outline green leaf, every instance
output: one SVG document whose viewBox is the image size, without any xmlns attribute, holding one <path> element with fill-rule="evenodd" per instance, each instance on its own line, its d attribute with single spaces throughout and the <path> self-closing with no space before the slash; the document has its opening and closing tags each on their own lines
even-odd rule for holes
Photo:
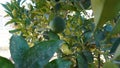
<svg viewBox="0 0 120 68">
<path fill-rule="evenodd" d="M 119 20 L 113 29 L 111 33 L 111 35 L 113 35 L 119 33 L 120 33 L 120 18 Z"/>
<path fill-rule="evenodd" d="M 57 48 L 61 48 L 60 47 L 63 43 L 63 41 L 61 40 L 52 40 L 48 41 L 40 42 L 36 44 L 32 47 L 25 53 L 23 65 L 24 68 L 43 68 L 45 64 L 46 65 L 52 57 L 54 53 L 59 49 Z"/>
<path fill-rule="evenodd" d="M 22 20 L 18 19 L 12 19 L 5 24 L 6 25 L 11 24 L 17 22 L 24 22 Z"/>
<path fill-rule="evenodd" d="M 47 39 L 52 40 L 59 39 L 59 36 L 55 33 L 51 31 L 45 31 L 43 34 L 44 38 Z"/>
<path fill-rule="evenodd" d="M 85 50 L 84 49 L 83 54 L 87 60 L 88 63 L 92 63 L 93 61 L 93 56 L 91 52 L 87 50 Z"/>
<path fill-rule="evenodd" d="M 112 19 L 116 16 L 120 9 L 119 6 L 120 8 L 120 0 L 91 0 L 93 12 L 94 12 L 95 19 L 94 20 L 96 24 L 96 28 L 97 28 L 104 26 L 102 25 L 106 23 L 104 22 L 108 22 L 107 21 Z"/>
<path fill-rule="evenodd" d="M 16 29 L 15 30 L 11 30 L 8 32 L 12 33 L 15 33 L 21 30 L 22 29 Z"/>
<path fill-rule="evenodd" d="M 87 0 L 83 1 L 81 0 L 81 3 L 85 9 L 89 8 L 89 7 L 91 4 L 91 0 Z"/>
<path fill-rule="evenodd" d="M 17 68 L 21 68 L 23 61 L 23 56 L 24 52 L 26 52 L 29 48 L 29 47 L 26 40 L 21 36 L 13 35 L 10 40 L 10 50 L 11 56 L 15 63 L 15 65 Z"/>
<path fill-rule="evenodd" d="M 119 68 L 117 65 L 109 61 L 110 62 L 106 62 L 103 66 L 103 68 Z"/>
<path fill-rule="evenodd" d="M 0 56 L 0 68 L 14 68 L 14 64 L 9 60 L 6 58 Z"/>
<path fill-rule="evenodd" d="M 77 62 L 78 68 L 88 68 L 88 64 L 86 60 L 84 59 L 86 58 L 83 58 L 82 54 L 77 54 Z"/>
<path fill-rule="evenodd" d="M 13 16 L 11 12 L 6 10 L 5 11 L 12 19 L 13 17 Z"/>
<path fill-rule="evenodd" d="M 111 47 L 110 53 L 114 53 L 119 45 L 120 43 L 120 38 L 118 38 L 113 44 L 112 49 Z"/>
<path fill-rule="evenodd" d="M 60 59 L 56 59 L 47 64 L 44 68 L 70 68 L 71 63 L 72 65 L 71 61 L 62 59 L 63 58 L 58 58 Z"/>
<path fill-rule="evenodd" d="M 120 43 L 116 50 L 114 55 L 113 59 L 118 60 L 120 60 Z"/>
<path fill-rule="evenodd" d="M 19 5 L 24 3 L 26 0 L 18 0 L 18 3 Z"/>
<path fill-rule="evenodd" d="M 105 39 L 106 35 L 105 37 L 105 32 L 104 32 L 100 30 L 98 30 L 97 32 L 96 30 L 95 37 L 95 42 L 97 47 L 101 46 L 100 45 L 100 42 Z"/>
<path fill-rule="evenodd" d="M 24 25 L 29 26 L 31 21 L 29 18 L 26 18 L 25 21 L 26 24 Z"/>
<path fill-rule="evenodd" d="M 9 8 L 10 6 L 9 5 L 11 4 L 7 2 L 6 4 L 0 4 L 8 11 L 13 11 Z"/>
</svg>

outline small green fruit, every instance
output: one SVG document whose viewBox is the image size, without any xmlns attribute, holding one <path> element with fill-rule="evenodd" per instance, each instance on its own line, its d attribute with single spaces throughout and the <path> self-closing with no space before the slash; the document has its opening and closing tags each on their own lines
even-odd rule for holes
<svg viewBox="0 0 120 68">
<path fill-rule="evenodd" d="M 64 31 L 66 25 L 64 20 L 62 20 L 64 19 L 58 16 L 56 16 L 50 23 L 49 25 L 52 31 L 56 33 L 60 33 Z"/>
</svg>

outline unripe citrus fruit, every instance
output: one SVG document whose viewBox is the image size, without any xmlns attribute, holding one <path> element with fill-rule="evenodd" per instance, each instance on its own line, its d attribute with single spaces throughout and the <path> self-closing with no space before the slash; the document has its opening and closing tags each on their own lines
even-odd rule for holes
<svg viewBox="0 0 120 68">
<path fill-rule="evenodd" d="M 50 23 L 49 25 L 52 31 L 56 33 L 60 33 L 64 31 L 66 23 L 65 25 L 65 23 L 64 19 L 58 16 L 54 17 L 54 18 Z"/>
</svg>

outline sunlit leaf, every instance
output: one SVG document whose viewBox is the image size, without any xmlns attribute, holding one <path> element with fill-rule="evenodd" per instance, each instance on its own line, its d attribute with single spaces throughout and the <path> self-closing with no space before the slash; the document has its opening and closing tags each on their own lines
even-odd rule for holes
<svg viewBox="0 0 120 68">
<path fill-rule="evenodd" d="M 65 44 L 61 46 L 61 50 L 64 54 L 68 55 L 73 53 L 72 52 L 69 48 L 68 45 Z"/>
</svg>

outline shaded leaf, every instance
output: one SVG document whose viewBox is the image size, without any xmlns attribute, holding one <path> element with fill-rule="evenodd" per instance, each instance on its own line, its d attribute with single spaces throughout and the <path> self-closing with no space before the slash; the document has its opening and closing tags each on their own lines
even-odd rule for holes
<svg viewBox="0 0 120 68">
<path fill-rule="evenodd" d="M 59 38 L 59 36 L 55 33 L 51 31 L 49 31 L 48 34 L 50 40 L 60 39 Z"/>
<path fill-rule="evenodd" d="M 111 33 L 111 35 L 113 35 L 119 33 L 120 33 L 120 18 L 119 20 L 113 29 Z"/>
<path fill-rule="evenodd" d="M 113 19 L 117 14 L 120 9 L 119 6 L 120 8 L 120 0 L 91 0 L 93 12 L 94 12 L 95 19 L 94 19 L 97 26 L 95 27 L 98 28 L 103 26 L 104 23 L 105 25 L 105 21 L 106 23 L 107 21 Z M 109 7 L 111 8 L 108 8 Z M 98 10 L 98 8 L 99 8 L 99 9 Z"/>
<path fill-rule="evenodd" d="M 103 66 L 103 68 L 119 68 L 117 65 L 109 61 L 110 62 L 106 62 Z"/>
<path fill-rule="evenodd" d="M 60 59 L 56 59 L 47 64 L 44 68 L 70 68 L 71 63 L 72 65 L 71 61 L 62 59 L 63 58 L 58 58 Z"/>
<path fill-rule="evenodd" d="M 44 31 L 43 35 L 45 39 L 52 40 L 59 39 L 59 36 L 55 33 L 50 30 L 51 31 Z"/>
<path fill-rule="evenodd" d="M 49 40 L 51 41 L 46 41 L 37 43 L 36 45 L 31 48 L 25 53 L 24 60 L 23 65 L 24 63 L 23 67 L 26 68 L 43 68 L 45 64 L 46 65 L 52 57 L 53 55 L 63 43 L 63 41 L 61 40 Z"/>
<path fill-rule="evenodd" d="M 100 42 L 105 39 L 106 35 L 105 37 L 105 32 L 104 32 L 100 30 L 98 30 L 97 32 L 96 30 L 95 37 L 95 42 L 97 47 L 101 46 L 100 45 Z"/>
<path fill-rule="evenodd" d="M 85 51 L 84 49 L 83 54 L 87 60 L 88 63 L 92 63 L 93 61 L 93 56 L 91 52 L 86 50 Z"/>
<path fill-rule="evenodd" d="M 90 4 L 91 6 L 91 1 L 89 0 L 82 0 L 84 1 L 81 0 L 81 2 L 83 6 L 85 9 L 89 8 Z"/>
<path fill-rule="evenodd" d="M 83 58 L 82 54 L 77 54 L 77 62 L 78 68 L 88 68 L 88 64 L 86 60 L 84 59 L 86 58 Z"/>
<path fill-rule="evenodd" d="M 54 7 L 56 12 L 60 10 L 61 6 L 61 4 L 60 3 L 56 3 L 56 5 Z"/>
<path fill-rule="evenodd" d="M 24 25 L 29 26 L 31 22 L 32 21 L 28 18 L 26 18 L 25 21 L 26 24 Z"/>
<path fill-rule="evenodd" d="M 120 46 L 119 44 L 115 52 L 113 59 L 118 60 L 120 60 Z"/>
<path fill-rule="evenodd" d="M 114 53 L 119 45 L 120 43 L 120 38 L 118 38 L 113 44 L 112 49 L 111 47 L 110 53 Z"/>
<path fill-rule="evenodd" d="M 26 40 L 21 36 L 13 35 L 10 40 L 10 50 L 11 56 L 14 62 L 15 62 L 15 66 L 18 68 L 21 68 L 23 60 L 23 56 L 24 52 L 27 52 L 25 51 L 29 49 L 29 47 Z"/>
<path fill-rule="evenodd" d="M 0 56 L 0 68 L 14 68 L 14 64 L 9 60 L 6 58 Z"/>
</svg>

